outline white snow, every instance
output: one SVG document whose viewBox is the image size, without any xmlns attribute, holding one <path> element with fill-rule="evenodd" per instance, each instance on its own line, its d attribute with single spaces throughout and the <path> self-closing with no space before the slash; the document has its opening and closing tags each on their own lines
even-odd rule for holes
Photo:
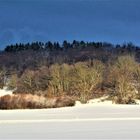
<svg viewBox="0 0 140 140">
<path fill-rule="evenodd" d="M 87 103 L 87 104 L 92 105 L 112 105 L 113 104 L 111 100 L 107 100 L 108 96 L 103 96 L 103 97 L 89 100 Z"/>
<path fill-rule="evenodd" d="M 113 106 L 111 105 L 115 106 L 113 105 L 120 105 L 118 104 L 113 103 L 111 100 L 108 100 L 108 96 L 104 96 L 102 97 L 89 100 L 86 104 L 82 104 L 80 101 L 76 101 L 75 107 L 76 105 L 76 107 L 83 106 L 95 106 L 102 105 L 100 106 L 104 105 L 103 106 L 107 105 L 110 106 L 108 105 Z M 137 99 L 135 100 L 137 105 L 140 105 L 140 100 Z"/>
<path fill-rule="evenodd" d="M 135 100 L 138 105 L 140 105 L 140 100 L 137 99 Z"/>
<path fill-rule="evenodd" d="M 75 107 L 76 105 L 76 107 L 79 106 L 90 106 L 103 105 L 114 105 L 111 100 L 107 100 L 108 96 L 103 96 L 103 97 L 89 100 L 86 104 L 82 104 L 80 101 L 76 101 Z"/>
<path fill-rule="evenodd" d="M 7 87 L 3 87 L 3 89 L 0 89 L 0 97 L 6 95 L 12 95 L 13 94 L 13 90 L 8 90 Z"/>
<path fill-rule="evenodd" d="M 140 132 L 139 134 L 140 126 L 140 105 L 100 105 L 102 104 L 94 106 L 92 105 L 84 105 L 72 107 L 68 107 L 53 109 L 42 109 L 28 110 L 30 109 L 24 110 L 0 110 L 0 139 L 57 139 L 140 139 Z"/>
<path fill-rule="evenodd" d="M 108 96 L 104 96 L 104 97 L 96 99 L 89 100 L 87 104 L 82 104 L 78 101 L 76 102 L 76 106 L 72 107 L 68 107 L 48 109 L 36 109 L 32 110 L 28 109 L 22 110 L 0 110 L 0 139 L 15 139 L 13 140 L 20 139 L 140 139 L 140 132 L 139 134 L 140 126 L 140 105 L 120 105 L 112 104 L 112 101 L 107 101 Z M 0 95 L 12 94 L 12 92 L 5 89 L 3 89 Z M 138 102 L 140 101 L 136 100 Z"/>
</svg>

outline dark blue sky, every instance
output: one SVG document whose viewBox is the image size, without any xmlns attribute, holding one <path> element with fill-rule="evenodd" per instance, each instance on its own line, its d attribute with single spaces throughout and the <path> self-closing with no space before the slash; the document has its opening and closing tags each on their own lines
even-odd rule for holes
<svg viewBox="0 0 140 140">
<path fill-rule="evenodd" d="M 5 45 L 18 42 L 44 41 L 45 42 L 49 40 L 54 41 L 61 41 L 66 39 L 70 41 L 76 39 L 76 40 L 95 41 L 106 41 L 116 43 L 132 42 L 140 46 L 140 0 L 0 0 L 0 46 L 2 49 Z"/>
</svg>

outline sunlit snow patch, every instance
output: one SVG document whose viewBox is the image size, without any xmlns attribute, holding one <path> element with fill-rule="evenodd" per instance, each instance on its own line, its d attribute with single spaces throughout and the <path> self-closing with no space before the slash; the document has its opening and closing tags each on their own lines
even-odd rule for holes
<svg viewBox="0 0 140 140">
<path fill-rule="evenodd" d="M 8 95 L 12 95 L 13 94 L 13 90 L 8 90 L 7 87 L 3 87 L 3 89 L 0 89 L 0 96 Z"/>
<path fill-rule="evenodd" d="M 112 105 L 113 104 L 111 100 L 107 100 L 108 96 L 102 96 L 104 97 L 93 99 L 92 99 L 88 101 L 87 102 L 86 104 L 82 104 L 80 101 L 76 101 L 75 107 L 76 106 L 86 106 L 99 105 Z"/>
</svg>

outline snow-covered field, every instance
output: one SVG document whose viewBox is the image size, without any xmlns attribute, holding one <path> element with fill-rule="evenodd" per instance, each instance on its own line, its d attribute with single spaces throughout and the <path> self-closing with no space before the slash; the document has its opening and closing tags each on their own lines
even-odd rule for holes
<svg viewBox="0 0 140 140">
<path fill-rule="evenodd" d="M 103 97 L 99 99 L 90 100 L 87 104 L 81 104 L 80 102 L 76 102 L 76 106 L 72 107 L 59 108 L 55 109 L 25 110 L 0 110 L 0 139 L 14 139 L 12 140 L 19 139 L 140 139 L 140 105 L 116 105 L 109 101 L 105 100 L 107 97 Z M 3 89 L 0 95 L 5 95 L 6 93 L 11 94 L 11 92 Z M 102 100 L 106 101 L 101 102 Z"/>
<path fill-rule="evenodd" d="M 28 110 L 0 110 L 0 139 L 125 139 L 140 139 L 140 106 L 138 105 L 98 105 L 94 106 L 85 105 L 81 105 L 81 106 L 61 108 L 55 109 Z"/>
</svg>

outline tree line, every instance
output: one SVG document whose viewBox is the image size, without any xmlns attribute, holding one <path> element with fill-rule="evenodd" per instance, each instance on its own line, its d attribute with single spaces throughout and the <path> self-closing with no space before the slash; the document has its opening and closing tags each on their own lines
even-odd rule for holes
<svg viewBox="0 0 140 140">
<path fill-rule="evenodd" d="M 69 42 L 65 40 L 61 45 L 59 42 L 52 42 L 48 41 L 47 43 L 35 42 L 24 44 L 21 43 L 7 46 L 0 54 L 0 87 L 6 86 L 10 89 L 16 89 L 14 94 L 30 94 L 42 96 L 47 97 L 67 95 L 68 96 L 73 97 L 77 100 L 84 102 L 91 98 L 99 97 L 105 94 L 109 95 L 109 97 L 117 103 L 133 103 L 135 98 L 136 99 L 140 98 L 140 68 L 139 64 L 140 60 L 140 48 L 132 43 L 119 44 L 115 45 L 110 43 L 104 42 L 91 42 L 77 41 Z"/>
<path fill-rule="evenodd" d="M 119 49 L 127 49 L 129 51 L 135 51 L 140 50 L 140 48 L 139 47 L 134 45 L 134 44 L 130 42 L 131 43 L 127 43 L 121 44 L 123 45 L 117 44 L 115 45 L 110 43 L 104 42 L 90 42 L 78 41 L 74 40 L 73 42 L 69 42 L 65 40 L 64 40 L 62 44 L 61 44 L 58 42 L 53 42 L 49 41 L 45 43 L 41 42 L 36 42 L 22 44 L 24 43 L 21 43 L 17 44 L 19 43 L 9 45 L 5 47 L 4 51 L 7 52 L 16 52 L 26 50 L 30 50 L 37 51 L 42 50 L 53 51 L 57 50 L 55 51 L 64 51 L 68 49 L 82 49 L 90 47 L 91 48 L 99 49 L 103 48 L 107 50 L 114 49 L 114 48 Z"/>
</svg>

